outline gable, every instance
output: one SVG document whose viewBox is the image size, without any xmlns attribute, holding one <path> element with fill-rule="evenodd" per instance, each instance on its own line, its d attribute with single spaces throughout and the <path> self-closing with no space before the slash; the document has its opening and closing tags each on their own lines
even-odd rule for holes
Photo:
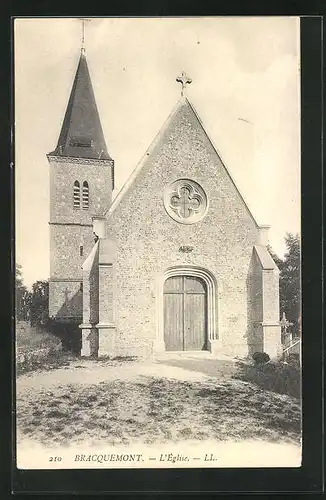
<svg viewBox="0 0 326 500">
<path fill-rule="evenodd" d="M 107 214 L 107 236 L 116 240 L 120 264 L 135 270 L 142 268 L 142 272 L 151 272 L 164 262 L 165 267 L 185 258 L 201 266 L 219 269 L 228 268 L 235 278 L 245 274 L 260 230 L 206 133 L 193 108 L 187 100 L 183 100 L 178 105 L 151 146 L 151 147 L 113 203 Z M 205 210 L 191 223 L 179 220 L 167 209 L 167 200 L 169 193 L 173 197 L 173 190 L 180 182 L 194 190 L 194 198 L 205 199 Z M 159 254 L 163 262 L 157 262 Z"/>
<path fill-rule="evenodd" d="M 237 196 L 239 202 L 252 220 L 256 228 L 258 226 L 248 206 L 236 185 L 226 166 L 224 164 L 216 148 L 207 133 L 196 111 L 187 98 L 181 98 L 177 105 L 168 118 L 160 131 L 120 191 L 116 197 L 106 215 L 111 216 L 136 182 L 137 185 L 138 176 L 144 177 L 144 172 L 150 169 L 153 162 L 154 157 L 167 148 L 171 148 L 173 143 L 176 143 L 175 153 L 179 155 L 187 154 L 187 147 L 189 160 L 191 161 L 191 152 L 193 144 L 191 136 L 198 135 L 206 150 L 211 156 L 215 156 L 215 162 L 210 162 L 213 170 L 213 164 L 217 163 L 219 168 L 227 179 L 229 184 L 228 189 Z M 191 128 L 194 134 L 189 133 Z"/>
<path fill-rule="evenodd" d="M 160 266 L 164 268 L 186 259 L 188 263 L 192 263 L 213 270 L 218 274 L 223 269 L 228 269 L 227 275 L 234 280 L 243 280 L 248 268 L 254 246 L 257 242 L 259 228 L 207 135 L 194 110 L 187 100 L 180 102 L 143 159 L 114 202 L 107 214 L 107 236 L 116 240 L 119 267 L 138 273 L 152 274 Z M 170 194 L 170 202 L 174 196 L 173 189 L 180 181 L 190 189 L 194 188 L 195 197 L 207 200 L 205 210 L 191 223 L 179 220 L 167 208 L 166 193 Z"/>
</svg>

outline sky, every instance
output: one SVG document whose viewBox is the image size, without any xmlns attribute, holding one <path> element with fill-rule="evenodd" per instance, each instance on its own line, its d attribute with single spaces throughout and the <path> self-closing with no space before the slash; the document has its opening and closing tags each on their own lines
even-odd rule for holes
<svg viewBox="0 0 326 500">
<path fill-rule="evenodd" d="M 216 148 L 258 223 L 271 225 L 269 237 L 273 249 L 282 257 L 285 251 L 284 238 L 286 232 L 300 233 L 300 84 L 299 17 L 201 17 L 197 18 L 93 18 L 86 23 L 85 34 L 86 55 L 108 151 L 115 161 L 116 195 L 158 132 L 179 98 L 181 89 L 175 78 L 184 70 L 193 79 L 187 90 L 188 99 L 192 102 Z M 28 18 L 15 20 L 15 128 L 16 262 L 22 266 L 24 283 L 29 287 L 37 280 L 49 278 L 49 167 L 46 156 L 56 146 L 80 54 L 82 22 L 74 18 Z"/>
</svg>

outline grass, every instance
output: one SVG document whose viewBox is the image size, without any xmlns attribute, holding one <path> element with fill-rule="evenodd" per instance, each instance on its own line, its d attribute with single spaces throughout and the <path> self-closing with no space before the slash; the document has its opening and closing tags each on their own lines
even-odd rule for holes
<svg viewBox="0 0 326 500">
<path fill-rule="evenodd" d="M 28 371 L 33 383 L 18 390 L 16 401 L 17 428 L 19 439 L 28 438 L 48 446 L 75 444 L 83 442 L 105 443 L 109 445 L 128 445 L 138 442 L 149 444 L 168 443 L 187 440 L 240 441 L 259 438 L 267 441 L 299 443 L 301 435 L 300 382 L 300 367 L 271 362 L 260 366 L 242 362 L 234 363 L 212 360 L 177 359 L 163 362 L 162 373 L 182 368 L 205 374 L 206 378 L 202 380 L 179 380 L 157 375 L 138 377 L 135 369 L 135 377 L 127 380 L 106 375 L 110 369 L 113 374 L 119 365 L 131 366 L 135 358 L 101 359 L 86 363 L 82 360 L 71 363 L 75 356 L 62 352 L 60 341 L 52 333 L 36 331 L 25 326 L 16 330 L 17 361 L 16 370 L 18 377 Z M 42 379 L 42 372 L 60 367 L 58 377 L 67 368 L 63 383 L 47 387 L 39 383 Z M 98 368 L 104 370 L 104 380 L 80 384 L 78 373 L 73 384 L 71 378 L 76 368 L 83 368 L 81 375 L 85 381 Z"/>
<path fill-rule="evenodd" d="M 234 376 L 236 378 L 245 381 L 253 383 L 259 387 L 268 391 L 272 391 L 281 394 L 285 394 L 299 399 L 301 396 L 301 371 L 299 362 L 288 363 L 271 361 L 261 365 L 250 363 L 245 363 L 239 362 L 237 365 L 238 369 Z"/>
<path fill-rule="evenodd" d="M 17 396 L 17 423 L 20 436 L 32 439 L 49 446 L 73 444 L 86 441 L 95 443 L 104 442 L 110 445 L 129 445 L 135 442 L 150 444 L 166 443 L 183 440 L 230 440 L 238 441 L 261 438 L 269 441 L 298 443 L 300 438 L 300 402 L 288 396 L 265 391 L 252 384 L 237 380 L 225 380 L 217 383 L 216 379 L 201 381 L 185 381 L 153 377 L 132 380 L 112 380 L 90 385 L 68 384 L 45 389 L 39 388 L 25 389 Z"/>
<path fill-rule="evenodd" d="M 21 323 L 17 323 L 16 328 L 16 345 L 19 351 L 27 352 L 36 349 L 53 348 L 61 346 L 61 341 L 55 336 L 49 332 L 40 330 L 34 327 L 30 327 L 27 322 L 22 325 Z"/>
<path fill-rule="evenodd" d="M 49 370 L 68 365 L 73 356 L 69 353 L 63 353 L 62 350 L 61 340 L 51 333 L 45 330 L 39 329 L 32 327 L 26 322 L 17 322 L 16 327 L 16 373 L 18 376 L 28 372 Z"/>
</svg>

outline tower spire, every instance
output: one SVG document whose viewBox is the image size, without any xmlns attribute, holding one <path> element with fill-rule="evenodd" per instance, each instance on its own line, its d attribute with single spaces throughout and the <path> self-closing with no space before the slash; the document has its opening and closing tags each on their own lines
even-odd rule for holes
<svg viewBox="0 0 326 500">
<path fill-rule="evenodd" d="M 79 61 L 61 130 L 56 149 L 52 154 L 68 157 L 75 157 L 101 159 L 111 159 L 108 153 L 102 129 L 91 80 L 84 51 L 84 47 L 82 44 L 82 50 Z"/>
</svg>

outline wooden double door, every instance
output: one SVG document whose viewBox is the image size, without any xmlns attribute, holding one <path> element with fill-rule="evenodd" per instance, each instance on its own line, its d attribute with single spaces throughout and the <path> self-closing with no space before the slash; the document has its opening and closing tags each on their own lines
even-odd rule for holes
<svg viewBox="0 0 326 500">
<path fill-rule="evenodd" d="M 189 276 L 175 276 L 167 279 L 164 285 L 164 335 L 165 347 L 167 351 L 207 350 L 207 291 L 205 283 L 200 278 Z"/>
</svg>

